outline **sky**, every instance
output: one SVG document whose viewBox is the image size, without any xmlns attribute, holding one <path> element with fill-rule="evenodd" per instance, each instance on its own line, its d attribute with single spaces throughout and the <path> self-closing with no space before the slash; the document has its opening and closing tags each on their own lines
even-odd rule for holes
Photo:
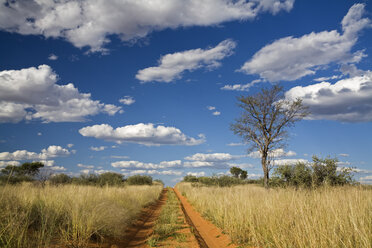
<svg viewBox="0 0 372 248">
<path fill-rule="evenodd" d="M 176 0 L 128 1 L 110 0 L 68 1 L 36 0 L 12 1 L 0 0 L 0 168 L 9 164 L 18 165 L 27 161 L 42 161 L 48 170 L 73 176 L 92 173 L 116 172 L 128 176 L 140 174 L 163 180 L 168 185 L 174 185 L 186 175 L 206 176 L 227 174 L 232 165 L 248 171 L 249 178 L 259 178 L 263 175 L 258 151 L 249 151 L 249 145 L 231 131 L 230 126 L 241 114 L 237 98 L 254 94 L 274 84 L 280 84 L 284 89 L 284 97 L 288 100 L 301 98 L 312 114 L 291 128 L 285 149 L 275 151 L 276 165 L 311 161 L 313 156 L 338 158 L 340 167 L 355 167 L 354 178 L 363 183 L 372 183 L 372 55 L 372 3 L 368 1 L 336 0 L 325 1 L 283 0 Z"/>
</svg>

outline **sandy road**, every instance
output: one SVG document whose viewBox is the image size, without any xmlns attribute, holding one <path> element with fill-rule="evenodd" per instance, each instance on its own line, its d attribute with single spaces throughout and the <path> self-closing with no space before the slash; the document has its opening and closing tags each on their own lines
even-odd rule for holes
<svg viewBox="0 0 372 248">
<path fill-rule="evenodd" d="M 233 244 L 228 236 L 222 233 L 222 231 L 210 222 L 206 220 L 196 211 L 182 194 L 177 189 L 173 189 L 180 202 L 181 208 L 186 220 L 186 226 L 187 224 L 198 242 L 193 243 L 192 247 L 198 246 L 202 248 L 237 248 L 237 246 Z M 148 247 L 147 242 L 148 238 L 153 234 L 153 227 L 160 214 L 162 206 L 164 205 L 167 200 L 167 189 L 164 189 L 160 196 L 159 200 L 155 203 L 144 209 L 139 219 L 126 231 L 125 242 L 121 243 L 117 246 L 110 246 L 113 247 Z M 160 247 L 180 247 L 173 242 L 168 243 L 170 244 L 160 245 Z"/>
<path fill-rule="evenodd" d="M 181 203 L 181 206 L 186 217 L 188 224 L 192 226 L 194 230 L 194 233 L 198 241 L 201 248 L 227 248 L 225 247 L 232 248 L 236 248 L 237 246 L 233 244 L 228 236 L 222 233 L 222 231 L 210 222 L 204 219 L 191 205 L 187 200 L 177 189 L 173 189 L 179 199 Z"/>
</svg>

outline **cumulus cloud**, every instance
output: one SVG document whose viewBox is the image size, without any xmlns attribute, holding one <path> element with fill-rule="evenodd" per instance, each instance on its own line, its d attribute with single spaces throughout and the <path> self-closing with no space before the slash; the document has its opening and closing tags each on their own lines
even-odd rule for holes
<svg viewBox="0 0 372 248">
<path fill-rule="evenodd" d="M 58 56 L 54 54 L 50 54 L 48 58 L 50 60 L 57 60 L 58 58 Z"/>
<path fill-rule="evenodd" d="M 198 145 L 205 142 L 205 138 L 204 135 L 199 135 L 199 139 L 189 137 L 184 134 L 178 129 L 174 127 L 168 127 L 160 125 L 156 126 L 151 123 L 145 124 L 140 122 L 139 124 L 123 126 L 115 129 L 107 124 L 95 125 L 82 128 L 79 131 L 80 134 L 86 137 L 92 137 L 109 141 L 120 143 L 125 142 L 136 143 L 145 145 L 149 146 L 170 145 L 185 145 L 189 146 Z"/>
<path fill-rule="evenodd" d="M 122 41 L 133 41 L 146 36 L 151 32 L 170 28 L 175 29 L 180 27 L 203 26 L 217 25 L 224 22 L 236 20 L 252 20 L 258 15 L 266 12 L 274 15 L 281 11 L 290 11 L 293 6 L 294 0 L 267 0 L 263 1 L 251 0 L 234 1 L 230 0 L 165 0 L 145 1 L 129 0 L 125 1 L 109 0 L 67 1 L 44 1 L 31 0 L 27 1 L 1 1 L 0 8 L 0 30 L 27 35 L 42 35 L 47 38 L 62 38 L 70 42 L 75 46 L 80 48 L 88 46 L 92 52 L 98 51 L 105 52 L 104 45 L 110 41 L 108 35 L 116 34 Z"/>
<path fill-rule="evenodd" d="M 93 146 L 89 148 L 94 151 L 102 151 L 106 149 L 108 147 L 104 146 L 94 147 Z"/>
<path fill-rule="evenodd" d="M 133 97 L 129 96 L 124 96 L 123 98 L 119 100 L 119 102 L 125 105 L 130 105 L 134 103 L 135 103 L 135 99 Z"/>
<path fill-rule="evenodd" d="M 18 161 L 0 161 L 0 167 L 4 167 L 10 165 L 19 166 L 21 163 Z"/>
<path fill-rule="evenodd" d="M 199 172 L 188 172 L 187 175 L 195 176 L 198 177 L 205 176 L 205 172 L 203 171 Z"/>
<path fill-rule="evenodd" d="M 56 171 L 66 171 L 66 168 L 62 166 L 53 166 L 49 168 Z"/>
<path fill-rule="evenodd" d="M 229 163 L 228 162 L 235 160 L 242 157 L 243 156 L 237 155 L 232 155 L 228 153 L 197 153 L 190 156 L 185 157 L 185 160 L 190 160 L 185 162 L 184 163 L 184 167 L 205 167 L 224 168 L 229 167 Z"/>
<path fill-rule="evenodd" d="M 168 83 L 176 79 L 181 79 L 183 71 L 192 71 L 201 68 L 205 67 L 211 69 L 221 66 L 220 60 L 228 56 L 232 55 L 234 49 L 236 45 L 235 41 L 229 40 L 224 40 L 215 47 L 210 48 L 206 49 L 196 49 L 184 51 L 166 55 L 161 57 L 159 61 L 159 65 L 155 67 L 149 67 L 138 71 L 136 78 L 143 82 L 157 81 L 158 82 L 166 82 Z"/>
<path fill-rule="evenodd" d="M 23 160 L 48 160 L 46 159 L 51 158 L 70 155 L 71 153 L 70 151 L 60 146 L 52 145 L 45 149 L 42 149 L 41 153 L 32 152 L 25 150 L 19 150 L 12 152 L 1 152 L 0 155 L 0 160 L 16 160 L 14 161 Z"/>
<path fill-rule="evenodd" d="M 72 143 L 66 145 L 68 146 L 66 147 L 70 148 L 74 146 L 74 144 L 70 144 Z"/>
<path fill-rule="evenodd" d="M 88 169 L 92 169 L 96 166 L 92 165 L 85 165 L 80 163 L 76 165 L 79 167 Z"/>
<path fill-rule="evenodd" d="M 288 100 L 293 100 L 297 98 L 302 98 L 304 105 L 308 106 L 311 115 L 306 118 L 318 120 L 319 119 L 335 120 L 345 122 L 367 122 L 372 121 L 372 71 L 367 71 L 362 75 L 340 80 L 333 84 L 327 82 L 323 82 L 302 87 L 303 86 L 298 86 L 291 89 L 285 93 L 285 98 Z"/>
<path fill-rule="evenodd" d="M 243 146 L 246 144 L 242 143 L 231 143 L 227 144 L 227 146 Z"/>
<path fill-rule="evenodd" d="M 207 106 L 207 109 L 211 111 L 216 109 L 216 107 L 212 106 Z"/>
<path fill-rule="evenodd" d="M 217 116 L 218 116 L 222 113 L 218 111 L 214 111 L 212 114 L 212 115 Z"/>
<path fill-rule="evenodd" d="M 338 79 L 342 77 L 342 75 L 332 75 L 334 76 L 326 77 L 321 77 L 313 79 L 313 81 L 321 82 L 325 81 L 330 80 Z"/>
<path fill-rule="evenodd" d="M 286 157 L 295 156 L 297 155 L 296 152 L 292 151 L 287 151 L 289 152 L 284 151 L 284 149 L 280 148 L 270 151 L 268 156 L 273 158 Z M 261 158 L 261 154 L 260 151 L 255 151 L 250 153 L 249 152 L 248 156 L 254 158 Z"/>
<path fill-rule="evenodd" d="M 338 156 L 345 157 L 349 157 L 349 154 L 345 153 L 341 153 L 337 155 L 340 155 Z"/>
<path fill-rule="evenodd" d="M 29 120 L 40 119 L 44 122 L 74 122 L 85 121 L 87 116 L 95 115 L 101 113 L 105 113 L 112 115 L 121 110 L 121 108 L 110 104 L 106 104 L 91 99 L 91 95 L 87 93 L 80 93 L 78 89 L 71 83 L 64 85 L 60 85 L 56 84 L 58 77 L 48 65 L 41 65 L 37 68 L 33 67 L 19 70 L 6 70 L 0 72 L 0 122 L 11 122 L 15 123 L 24 120 Z"/>
<path fill-rule="evenodd" d="M 236 159 L 236 156 L 234 156 L 228 153 L 208 153 L 210 154 L 202 153 L 197 153 L 193 155 L 185 157 L 186 160 L 198 161 L 213 162 L 225 162 L 230 161 Z"/>
<path fill-rule="evenodd" d="M 125 172 L 122 174 L 127 174 L 131 175 L 140 174 L 159 175 L 174 175 L 179 176 L 183 174 L 183 172 L 182 171 L 168 170 L 159 171 L 157 170 L 136 170 L 128 171 L 124 169 L 121 171 Z"/>
<path fill-rule="evenodd" d="M 167 161 L 163 161 L 159 163 L 146 163 L 138 161 L 132 161 L 134 160 L 130 161 L 122 161 L 112 162 L 111 165 L 116 168 L 136 169 L 160 169 L 176 167 L 180 167 L 182 164 L 181 160 Z"/>
<path fill-rule="evenodd" d="M 359 62 L 362 58 L 366 56 L 363 51 L 350 52 L 358 39 L 358 33 L 363 29 L 372 25 L 368 18 L 363 18 L 365 4 L 354 4 L 343 19 L 341 23 L 343 32 L 341 35 L 337 30 L 319 32 L 319 33 L 312 32 L 301 37 L 297 38 L 291 36 L 277 40 L 270 44 L 265 46 L 252 56 L 253 57 L 242 66 L 240 70 L 248 74 L 259 74 L 261 78 L 273 82 L 284 80 L 295 80 L 305 76 L 314 74 L 323 67 L 331 63 L 352 63 Z"/>
<path fill-rule="evenodd" d="M 263 81 L 260 79 L 256 79 L 249 83 L 245 84 L 241 84 L 225 85 L 222 88 L 221 86 L 221 90 L 236 91 L 249 91 L 250 88 L 256 84 Z"/>
<path fill-rule="evenodd" d="M 183 163 L 184 167 L 211 167 L 215 165 L 213 162 L 199 161 L 187 161 Z"/>
<path fill-rule="evenodd" d="M 288 165 L 294 165 L 298 163 L 305 163 L 305 164 L 309 163 L 309 161 L 305 159 L 277 159 L 273 161 L 273 163 L 275 166 Z"/>
</svg>

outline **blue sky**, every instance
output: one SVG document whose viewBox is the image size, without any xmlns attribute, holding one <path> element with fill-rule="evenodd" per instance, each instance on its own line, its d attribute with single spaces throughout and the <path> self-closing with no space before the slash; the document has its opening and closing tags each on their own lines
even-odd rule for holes
<svg viewBox="0 0 372 248">
<path fill-rule="evenodd" d="M 311 161 L 311 155 L 338 157 L 341 167 L 356 167 L 355 178 L 365 183 L 372 183 L 372 160 L 370 153 L 372 146 L 372 88 L 371 55 L 372 51 L 371 18 L 372 5 L 367 1 L 336 0 L 332 1 L 255 0 L 237 1 L 220 0 L 208 1 L 113 1 L 93 0 L 89 1 L 22 1 L 0 1 L 0 166 L 28 161 L 42 161 L 54 172 L 74 175 L 112 171 L 127 175 L 148 174 L 171 185 L 189 173 L 196 175 L 226 174 L 231 166 L 238 166 L 247 170 L 251 178 L 261 177 L 262 171 L 257 153 L 247 153 L 248 146 L 230 130 L 230 125 L 240 114 L 236 98 L 242 95 L 250 95 L 271 84 L 279 83 L 284 87 L 286 99 L 301 97 L 313 114 L 290 129 L 287 149 L 276 151 L 278 164 Z"/>
</svg>

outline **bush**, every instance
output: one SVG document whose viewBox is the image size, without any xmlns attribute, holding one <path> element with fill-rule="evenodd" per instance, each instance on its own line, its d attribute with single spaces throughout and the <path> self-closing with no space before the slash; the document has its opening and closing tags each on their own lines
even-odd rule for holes
<svg viewBox="0 0 372 248">
<path fill-rule="evenodd" d="M 113 186 L 119 186 L 123 184 L 124 180 L 123 175 L 122 175 L 118 173 L 111 172 L 107 172 L 98 176 L 98 185 L 102 186 L 106 185 Z"/>
<path fill-rule="evenodd" d="M 44 167 L 44 164 L 40 162 L 26 162 L 19 166 L 11 165 L 7 166 L 1 170 L 0 179 L 1 182 L 9 183 L 13 184 L 25 181 L 32 181 L 38 175 L 39 171 L 40 168 Z"/>
<path fill-rule="evenodd" d="M 338 168 L 337 165 L 338 160 L 335 158 L 329 158 L 321 159 L 313 155 L 313 164 L 298 163 L 294 165 L 285 165 L 279 166 L 275 169 L 274 173 L 274 177 L 271 178 L 270 183 L 273 186 L 283 186 L 306 187 L 316 187 L 324 185 L 335 186 L 340 185 L 351 184 L 354 182 L 352 178 L 352 168 Z"/>
<path fill-rule="evenodd" d="M 183 181 L 186 182 L 192 182 L 194 186 L 195 185 L 201 184 L 207 186 L 212 186 L 227 187 L 235 185 L 244 184 L 248 183 L 248 181 L 238 178 L 230 176 L 225 175 L 219 176 L 205 177 L 197 177 L 189 175 L 184 177 Z"/>
<path fill-rule="evenodd" d="M 68 175 L 61 173 L 62 174 L 57 174 L 50 177 L 49 182 L 53 185 L 60 185 L 67 184 L 72 182 L 72 177 L 71 179 Z"/>
<path fill-rule="evenodd" d="M 152 185 L 152 178 L 151 176 L 139 175 L 133 175 L 135 176 L 131 176 L 125 181 L 130 185 Z"/>
<path fill-rule="evenodd" d="M 87 174 L 83 174 L 78 177 L 74 177 L 72 180 L 72 183 L 79 185 L 97 185 L 98 183 L 99 176 L 95 174 L 91 174 L 85 175 Z"/>
</svg>

